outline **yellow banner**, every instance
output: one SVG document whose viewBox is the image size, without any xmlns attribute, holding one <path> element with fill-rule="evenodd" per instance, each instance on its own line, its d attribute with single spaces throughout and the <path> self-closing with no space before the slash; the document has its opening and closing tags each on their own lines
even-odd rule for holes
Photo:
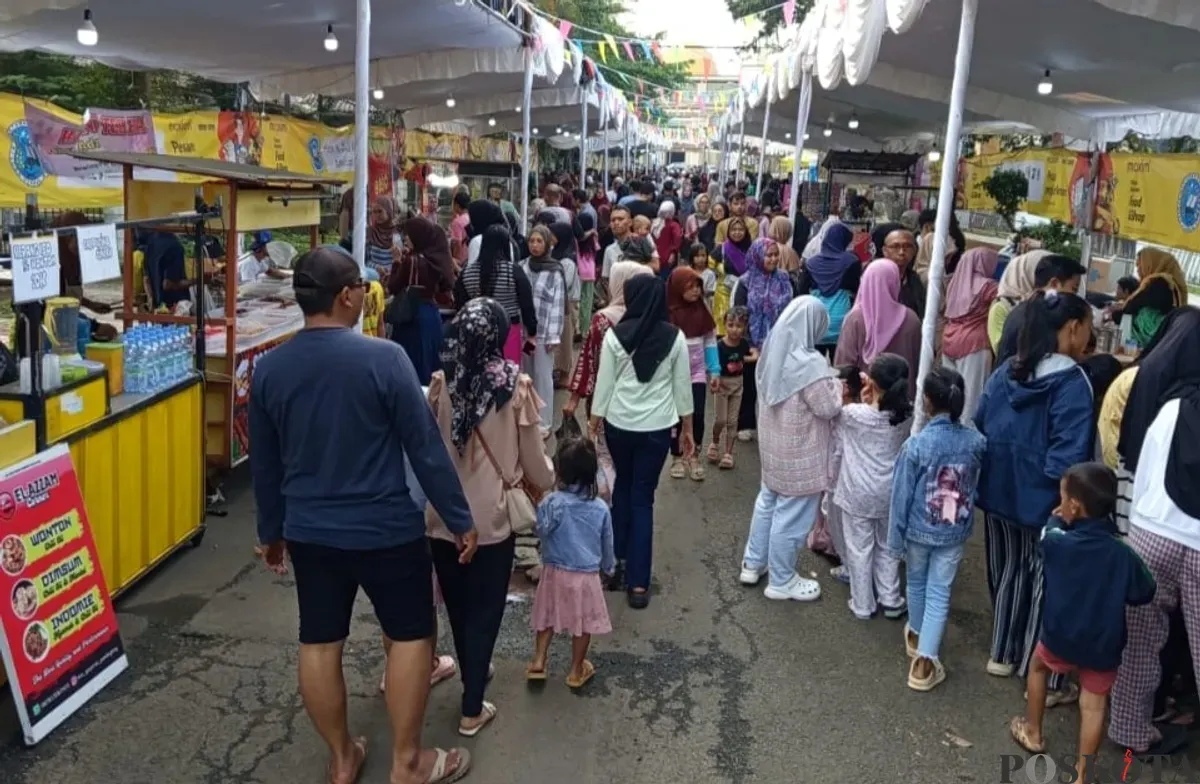
<svg viewBox="0 0 1200 784">
<path fill-rule="evenodd" d="M 1200 155 L 1142 155 L 1126 153 L 1115 153 L 1101 157 L 1095 229 L 1107 233 L 1190 251 L 1200 251 L 1200 162 Z"/>
<path fill-rule="evenodd" d="M 1032 214 L 1068 223 L 1072 222 L 1072 178 L 1079 156 L 1073 151 L 1058 149 L 1045 150 L 1025 150 L 1019 152 L 980 156 L 963 160 L 960 175 L 960 199 L 962 208 L 988 212 L 994 211 L 994 202 L 984 191 L 983 184 L 997 169 L 1014 169 L 1022 172 L 1029 182 L 1029 197 L 1021 209 Z"/>
</svg>

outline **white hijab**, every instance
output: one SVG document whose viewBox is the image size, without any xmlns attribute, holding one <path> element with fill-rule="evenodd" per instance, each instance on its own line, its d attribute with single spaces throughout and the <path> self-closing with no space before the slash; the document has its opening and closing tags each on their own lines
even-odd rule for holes
<svg viewBox="0 0 1200 784">
<path fill-rule="evenodd" d="M 815 256 L 821 252 L 824 239 L 828 231 L 835 225 L 841 223 L 840 219 L 836 216 L 830 216 L 820 227 L 804 248 L 803 259 L 806 260 Z"/>
<path fill-rule="evenodd" d="M 756 373 L 759 399 L 769 406 L 778 405 L 813 383 L 836 374 L 827 359 L 815 349 L 816 342 L 827 332 L 829 324 L 829 315 L 824 305 L 813 296 L 801 296 L 791 301 L 772 328 L 763 347 Z"/>
</svg>

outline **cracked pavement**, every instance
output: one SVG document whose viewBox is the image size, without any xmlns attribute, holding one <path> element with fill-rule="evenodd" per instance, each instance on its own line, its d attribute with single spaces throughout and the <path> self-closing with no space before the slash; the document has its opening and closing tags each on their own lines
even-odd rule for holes
<svg viewBox="0 0 1200 784">
<path fill-rule="evenodd" d="M 984 674 L 990 628 L 981 530 L 977 530 L 961 566 L 943 651 L 950 678 L 932 694 L 918 694 L 907 689 L 901 622 L 854 620 L 845 604 L 849 589 L 829 578 L 825 564 L 807 551 L 800 557 L 802 573 L 818 572 L 824 595 L 817 603 L 773 602 L 735 582 L 756 489 L 757 455 L 751 444 L 742 446 L 736 471 L 711 471 L 705 483 L 663 478 L 657 500 L 654 599 L 648 611 L 629 611 L 620 594 L 609 594 L 615 634 L 592 642 L 598 677 L 578 696 L 564 686 L 569 645 L 564 638 L 554 643 L 549 684 L 531 691 L 522 677 L 532 643 L 528 628 L 529 596 L 510 603 L 495 656 L 497 673 L 487 696 L 500 707 L 497 721 L 476 739 L 464 741 L 474 752 L 474 769 L 465 781 L 481 784 L 610 784 L 895 781 L 941 784 L 1000 781 L 1000 756 L 1018 752 L 1007 733 L 1007 718 L 1023 709 L 1022 684 Z M 253 561 L 253 500 L 244 474 L 228 485 L 229 517 L 212 519 L 201 546 L 184 550 L 117 604 L 132 668 L 35 749 L 22 748 L 11 704 L 0 710 L 0 783 L 9 784 L 320 784 L 326 755 L 304 712 L 295 685 L 296 613 L 291 582 L 268 574 Z M 376 686 L 383 656 L 369 604 L 360 599 L 345 656 L 352 730 L 371 742 L 363 784 L 388 781 L 388 719 Z M 427 717 L 425 742 L 455 746 L 459 689 L 453 680 L 434 690 Z M 1076 712 L 1068 708 L 1048 712 L 1046 737 L 1053 753 L 1074 751 Z"/>
</svg>

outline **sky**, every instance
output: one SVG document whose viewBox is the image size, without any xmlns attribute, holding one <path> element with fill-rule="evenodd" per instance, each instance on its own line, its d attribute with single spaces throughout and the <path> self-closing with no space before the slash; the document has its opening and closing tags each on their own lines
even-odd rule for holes
<svg viewBox="0 0 1200 784">
<path fill-rule="evenodd" d="M 666 43 L 673 45 L 738 46 L 747 43 L 754 35 L 745 24 L 735 23 L 724 0 L 626 0 L 628 11 L 624 21 L 628 28 L 640 34 L 653 35 L 663 31 Z M 729 49 L 711 51 L 721 75 L 737 76 L 739 61 L 736 51 Z"/>
</svg>

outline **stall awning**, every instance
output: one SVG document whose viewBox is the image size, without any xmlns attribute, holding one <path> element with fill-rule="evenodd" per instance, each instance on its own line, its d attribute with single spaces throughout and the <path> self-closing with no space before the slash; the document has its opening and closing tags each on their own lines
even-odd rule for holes
<svg viewBox="0 0 1200 784">
<path fill-rule="evenodd" d="M 822 168 L 836 172 L 855 172 L 885 174 L 905 174 L 911 171 L 921 156 L 914 154 L 878 152 L 861 152 L 842 150 L 830 150 L 825 155 L 821 164 Z"/>
<path fill-rule="evenodd" d="M 184 156 L 142 153 L 96 152 L 73 153 L 75 157 L 118 165 L 152 169 L 232 181 L 241 184 L 275 186 L 343 186 L 344 182 L 335 178 L 292 172 L 217 160 Z"/>
</svg>

